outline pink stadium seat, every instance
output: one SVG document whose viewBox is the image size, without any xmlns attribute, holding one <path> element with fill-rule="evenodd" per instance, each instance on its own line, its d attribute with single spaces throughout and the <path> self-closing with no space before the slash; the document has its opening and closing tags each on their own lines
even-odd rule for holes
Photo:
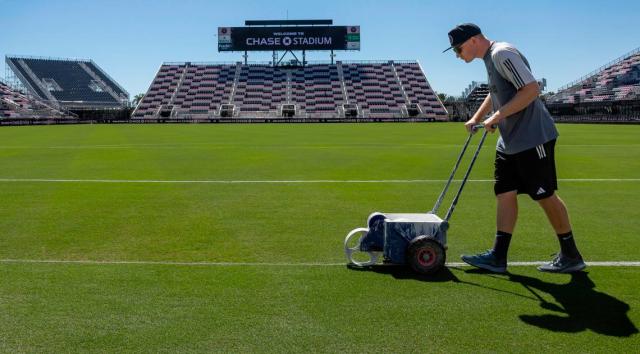
<svg viewBox="0 0 640 354">
<path fill-rule="evenodd" d="M 418 63 L 414 62 L 359 63 L 314 64 L 299 68 L 274 68 L 267 65 L 212 64 L 190 65 L 163 64 L 143 100 L 133 114 L 133 118 L 154 118 L 161 104 L 172 104 L 179 110 L 188 110 L 195 106 L 208 110 L 206 114 L 215 115 L 220 104 L 232 103 L 238 106 L 240 112 L 247 114 L 251 112 L 269 112 L 276 114 L 279 106 L 286 103 L 294 104 L 303 115 L 338 113 L 338 108 L 347 103 L 359 104 L 365 115 L 398 115 L 407 102 L 414 102 L 427 107 L 432 104 L 439 107 L 433 118 L 446 119 L 446 111 L 437 99 Z M 236 69 L 239 73 L 236 81 Z"/>
<path fill-rule="evenodd" d="M 640 52 L 636 51 L 610 64 L 605 68 L 576 83 L 566 86 L 553 96 L 548 99 L 548 103 L 566 103 L 587 102 L 598 102 L 612 100 L 636 99 L 637 95 L 633 94 L 634 90 L 640 89 Z"/>
<path fill-rule="evenodd" d="M 71 119 L 75 117 L 69 113 L 59 109 L 52 105 L 36 98 L 22 93 L 13 89 L 2 81 L 0 81 L 0 119 L 7 118 L 24 118 L 51 119 L 55 118 Z"/>
</svg>

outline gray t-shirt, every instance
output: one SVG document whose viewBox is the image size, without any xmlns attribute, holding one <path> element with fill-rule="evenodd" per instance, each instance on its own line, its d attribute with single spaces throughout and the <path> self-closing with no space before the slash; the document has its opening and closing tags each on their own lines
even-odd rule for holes
<svg viewBox="0 0 640 354">
<path fill-rule="evenodd" d="M 490 93 L 494 111 L 498 110 L 513 98 L 519 89 L 530 83 L 535 81 L 527 59 L 515 48 L 511 44 L 503 42 L 493 42 L 483 59 L 487 70 Z M 499 124 L 500 136 L 496 147 L 498 151 L 508 154 L 513 154 L 530 149 L 557 138 L 558 132 L 555 127 L 553 119 L 540 99 L 536 99 L 524 109 L 502 120 Z"/>
</svg>

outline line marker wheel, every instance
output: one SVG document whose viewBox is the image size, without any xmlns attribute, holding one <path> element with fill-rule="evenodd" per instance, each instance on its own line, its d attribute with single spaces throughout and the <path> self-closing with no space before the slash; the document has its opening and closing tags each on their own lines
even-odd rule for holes
<svg viewBox="0 0 640 354">
<path fill-rule="evenodd" d="M 346 237 L 344 243 L 344 247 L 346 256 L 350 263 L 356 266 L 361 267 L 365 267 L 375 265 L 378 261 L 379 255 L 380 257 L 380 252 L 370 251 L 361 251 L 361 243 L 364 236 L 369 232 L 369 228 L 356 228 L 349 233 Z M 361 260 L 354 259 L 354 257 L 363 254 L 368 254 L 368 260 L 361 261 Z"/>
<path fill-rule="evenodd" d="M 444 267 L 446 259 L 446 254 L 444 249 L 440 243 L 423 235 L 413 240 L 408 249 L 407 256 L 407 262 L 413 270 L 418 273 L 428 275 L 436 273 Z"/>
</svg>

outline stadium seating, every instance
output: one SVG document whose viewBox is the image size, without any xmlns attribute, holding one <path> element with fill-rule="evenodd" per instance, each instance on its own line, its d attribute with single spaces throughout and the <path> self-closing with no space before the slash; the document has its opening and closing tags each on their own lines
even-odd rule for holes
<svg viewBox="0 0 640 354">
<path fill-rule="evenodd" d="M 471 86 L 464 100 L 468 108 L 468 111 L 472 114 L 476 112 L 484 101 L 489 93 L 489 88 L 488 84 L 484 83 L 475 83 L 475 85 Z"/>
<path fill-rule="evenodd" d="M 447 120 L 446 111 L 430 86 L 418 62 L 338 62 L 334 64 L 312 64 L 301 67 L 277 67 L 259 64 L 212 64 L 166 63 L 161 66 L 148 91 L 133 113 L 132 118 L 157 118 L 162 117 L 185 118 L 203 118 L 220 116 L 221 105 L 234 105 L 233 114 L 238 117 L 281 116 L 292 112 L 299 117 L 345 117 L 344 106 L 356 107 L 359 117 L 409 117 L 409 111 L 416 112 L 416 116 L 431 120 Z M 407 109 L 411 105 L 419 109 Z"/>
<path fill-rule="evenodd" d="M 15 90 L 0 80 L 0 119 L 22 118 L 33 119 L 50 119 L 54 118 L 61 119 L 70 119 L 75 117 L 72 114 L 63 110 L 57 109 L 35 98 L 30 97 Z"/>
<path fill-rule="evenodd" d="M 80 60 L 22 57 L 7 57 L 6 61 L 9 67 L 30 93 L 42 100 L 53 102 L 60 106 L 67 107 L 96 107 L 96 108 L 125 106 L 128 102 L 128 93 L 103 71 L 92 60 Z"/>
<path fill-rule="evenodd" d="M 562 88 L 554 95 L 547 99 L 547 104 L 568 104 L 588 102 L 599 102 L 629 100 L 636 100 L 640 99 L 640 47 L 600 69 L 582 79 L 568 85 Z"/>
</svg>

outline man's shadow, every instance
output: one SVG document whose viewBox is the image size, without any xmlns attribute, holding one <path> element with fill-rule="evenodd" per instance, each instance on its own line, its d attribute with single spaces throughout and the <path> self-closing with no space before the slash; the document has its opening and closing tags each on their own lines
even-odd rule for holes
<svg viewBox="0 0 640 354">
<path fill-rule="evenodd" d="M 595 285 L 586 272 L 572 273 L 570 283 L 562 284 L 551 283 L 532 277 L 508 273 L 508 280 L 522 284 L 533 296 L 528 296 L 507 290 L 489 287 L 481 284 L 461 280 L 452 273 L 451 269 L 458 270 L 454 268 L 445 267 L 439 272 L 433 275 L 427 276 L 417 274 L 405 266 L 383 265 L 375 265 L 366 267 L 346 266 L 350 269 L 357 271 L 364 271 L 390 275 L 396 279 L 413 280 L 428 282 L 451 282 L 484 288 L 520 297 L 538 301 L 542 308 L 554 312 L 554 314 L 534 315 L 523 314 L 518 317 L 525 323 L 549 330 L 559 332 L 576 333 L 589 329 L 600 334 L 619 337 L 627 337 L 639 333 L 638 329 L 630 319 L 627 314 L 630 309 L 628 304 L 610 295 L 595 290 Z M 550 294 L 558 304 L 547 301 L 538 293 L 539 291 Z M 487 273 L 479 268 L 463 271 L 467 273 Z"/>
<path fill-rule="evenodd" d="M 571 273 L 571 282 L 564 284 L 549 283 L 539 279 L 521 275 L 509 274 L 509 280 L 520 283 L 538 299 L 542 308 L 555 312 L 554 314 L 534 315 L 523 314 L 518 317 L 525 323 L 545 329 L 558 332 L 575 333 L 589 329 L 600 334 L 619 337 L 628 337 L 639 332 L 638 329 L 629 318 L 627 314 L 630 309 L 628 304 L 610 295 L 595 290 L 595 285 L 586 272 Z M 535 290 L 544 292 L 552 296 L 559 305 L 546 301 Z"/>
</svg>

